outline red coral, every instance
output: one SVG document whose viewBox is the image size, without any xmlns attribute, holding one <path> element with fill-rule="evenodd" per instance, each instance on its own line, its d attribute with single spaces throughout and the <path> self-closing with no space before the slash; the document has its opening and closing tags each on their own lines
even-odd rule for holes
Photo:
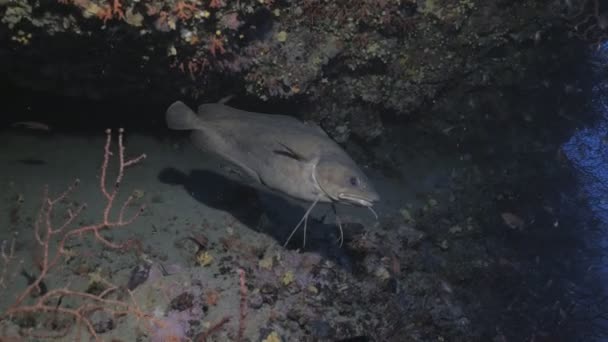
<svg viewBox="0 0 608 342">
<path fill-rule="evenodd" d="M 103 19 L 104 24 L 109 20 L 117 16 L 119 19 L 124 20 L 125 18 L 124 12 L 122 9 L 122 5 L 119 0 L 112 0 L 111 5 L 107 4 L 96 14 L 102 21 Z"/>
<path fill-rule="evenodd" d="M 178 1 L 175 6 L 174 12 L 176 13 L 177 17 L 183 20 L 191 19 L 194 13 L 195 12 L 200 10 L 194 5 L 185 1 Z"/>
<path fill-rule="evenodd" d="M 212 8 L 220 8 L 225 6 L 225 2 L 224 4 L 223 0 L 211 0 L 210 4 L 208 5 Z"/>
<path fill-rule="evenodd" d="M 55 317 L 65 317 L 74 319 L 74 325 L 55 330 L 46 330 L 43 326 L 21 331 L 29 337 L 48 338 L 58 338 L 66 336 L 73 328 L 79 341 L 82 327 L 95 340 L 100 340 L 99 333 L 92 322 L 91 315 L 96 312 L 104 312 L 115 317 L 131 315 L 152 325 L 159 325 L 163 322 L 142 311 L 134 300 L 132 292 L 126 291 L 133 302 L 123 301 L 120 296 L 121 288 L 100 277 L 95 281 L 103 285 L 104 289 L 101 293 L 95 294 L 82 290 L 70 289 L 68 285 L 47 289 L 44 283 L 48 276 L 61 267 L 61 262 L 67 257 L 77 257 L 86 258 L 86 252 L 78 253 L 73 249 L 68 248 L 68 242 L 77 237 L 90 236 L 98 243 L 105 247 L 112 249 L 125 248 L 131 242 L 123 243 L 115 242 L 104 236 L 101 231 L 129 226 L 142 212 L 143 206 L 135 213 L 127 215 L 127 210 L 136 198 L 132 194 L 122 204 L 116 216 L 111 218 L 111 210 L 115 209 L 120 187 L 126 169 L 146 158 L 145 154 L 130 159 L 126 158 L 123 140 L 123 130 L 119 129 L 117 153 L 111 151 L 111 130 L 106 130 L 106 142 L 99 180 L 99 187 L 105 201 L 101 218 L 95 223 L 73 225 L 87 205 L 83 204 L 68 208 L 63 222 L 59 223 L 55 221 L 57 207 L 66 200 L 79 184 L 78 179 L 63 192 L 55 196 L 51 195 L 47 185 L 43 194 L 42 206 L 34 222 L 34 236 L 38 247 L 34 262 L 39 269 L 38 276 L 32 276 L 26 288 L 17 295 L 10 306 L 0 313 L 0 321 L 20 316 L 51 314 Z M 15 272 L 6 272 L 9 267 L 22 268 L 20 263 L 13 264 L 15 260 L 15 240 L 10 243 L 1 243 L 0 285 L 6 285 L 10 279 L 4 278 Z M 114 178 L 108 181 L 108 169 L 111 156 L 118 154 L 118 171 L 114 173 Z M 12 340 L 10 336 L 0 336 L 0 341 Z M 37 298 L 33 301 L 27 300 L 32 296 Z M 72 302 L 68 306 L 64 302 Z"/>
<path fill-rule="evenodd" d="M 216 56 L 217 52 L 221 53 L 219 54 L 223 54 L 225 53 L 225 49 L 223 45 L 223 41 L 221 38 L 217 37 L 212 37 L 209 42 L 209 47 L 208 45 L 209 50 L 214 57 Z"/>
</svg>

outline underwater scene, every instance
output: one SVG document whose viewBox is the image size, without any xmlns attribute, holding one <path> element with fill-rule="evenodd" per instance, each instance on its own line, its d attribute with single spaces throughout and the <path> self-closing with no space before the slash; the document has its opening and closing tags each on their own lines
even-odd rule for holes
<svg viewBox="0 0 608 342">
<path fill-rule="evenodd" d="M 0 0 L 0 315 L 0 341 L 235 342 L 514 342 L 608 341 L 608 1 L 597 0 Z"/>
</svg>

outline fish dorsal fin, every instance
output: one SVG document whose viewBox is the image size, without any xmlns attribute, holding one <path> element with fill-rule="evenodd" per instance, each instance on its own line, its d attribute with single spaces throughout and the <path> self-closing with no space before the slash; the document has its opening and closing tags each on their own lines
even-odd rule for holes
<svg viewBox="0 0 608 342">
<path fill-rule="evenodd" d="M 239 111 L 229 106 L 225 105 L 221 103 L 205 103 L 207 104 L 202 104 L 198 106 L 197 112 L 197 116 L 201 119 L 225 118 L 229 118 L 234 116 Z"/>
<path fill-rule="evenodd" d="M 304 124 L 316 130 L 316 131 L 324 136 L 325 136 L 329 137 L 325 131 L 316 123 L 312 121 L 305 121 Z"/>
<path fill-rule="evenodd" d="M 304 123 L 295 117 L 287 115 L 277 114 L 272 114 L 253 112 L 247 111 L 229 106 L 222 103 L 207 103 L 199 105 L 197 112 L 198 117 L 203 120 L 229 119 L 240 120 L 247 119 L 256 120 L 254 122 L 265 124 L 284 124 L 292 127 L 296 126 L 305 125 Z"/>
</svg>

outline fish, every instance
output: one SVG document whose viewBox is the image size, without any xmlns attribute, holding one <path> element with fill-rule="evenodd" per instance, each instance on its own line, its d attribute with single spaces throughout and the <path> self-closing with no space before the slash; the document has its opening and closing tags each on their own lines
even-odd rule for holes
<svg viewBox="0 0 608 342">
<path fill-rule="evenodd" d="M 139 264 L 132 269 L 129 280 L 128 279 L 127 287 L 131 292 L 140 285 L 144 283 L 149 277 L 152 264 L 147 262 Z"/>
<path fill-rule="evenodd" d="M 48 125 L 44 123 L 35 121 L 23 121 L 19 122 L 15 122 L 10 125 L 13 128 L 20 128 L 33 130 L 42 131 L 51 131 L 51 127 Z"/>
<path fill-rule="evenodd" d="M 244 183 L 275 192 L 311 204 L 284 244 L 285 247 L 299 227 L 304 223 L 304 239 L 303 246 L 305 246 L 307 221 L 312 209 L 319 203 L 330 203 L 336 213 L 335 204 L 339 203 L 368 208 L 378 218 L 372 207 L 380 200 L 380 196 L 368 178 L 349 155 L 316 124 L 302 121 L 290 115 L 260 113 L 247 111 L 228 106 L 225 99 L 215 103 L 206 103 L 199 105 L 196 112 L 181 101 L 177 101 L 170 105 L 166 112 L 166 123 L 169 129 L 189 131 L 192 143 L 200 150 L 217 156 L 228 163 L 240 176 Z M 343 241 L 343 232 L 338 216 L 336 215 L 338 225 L 340 229 L 340 246 Z"/>
<path fill-rule="evenodd" d="M 27 165 L 46 165 L 47 163 L 47 162 L 41 159 L 31 158 L 27 158 L 23 159 L 20 159 L 16 161 L 18 162 Z"/>
</svg>

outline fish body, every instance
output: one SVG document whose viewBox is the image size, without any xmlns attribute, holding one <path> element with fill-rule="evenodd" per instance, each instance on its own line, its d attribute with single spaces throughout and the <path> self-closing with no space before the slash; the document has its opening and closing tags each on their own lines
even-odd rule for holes
<svg viewBox="0 0 608 342">
<path fill-rule="evenodd" d="M 31 121 L 23 121 L 21 122 L 16 122 L 11 124 L 11 127 L 16 128 L 21 128 L 33 130 L 43 131 L 47 131 L 47 132 L 51 130 L 50 126 L 46 124 L 41 122 Z"/>
<path fill-rule="evenodd" d="M 167 109 L 166 120 L 169 128 L 179 130 L 190 130 L 192 142 L 199 148 L 216 155 L 236 166 L 238 172 L 251 181 L 294 198 L 311 202 L 336 202 L 369 207 L 379 200 L 379 196 L 368 179 L 346 152 L 318 126 L 310 123 L 305 123 L 291 116 L 250 112 L 233 108 L 222 103 L 200 104 L 197 113 L 178 100 Z"/>
</svg>

